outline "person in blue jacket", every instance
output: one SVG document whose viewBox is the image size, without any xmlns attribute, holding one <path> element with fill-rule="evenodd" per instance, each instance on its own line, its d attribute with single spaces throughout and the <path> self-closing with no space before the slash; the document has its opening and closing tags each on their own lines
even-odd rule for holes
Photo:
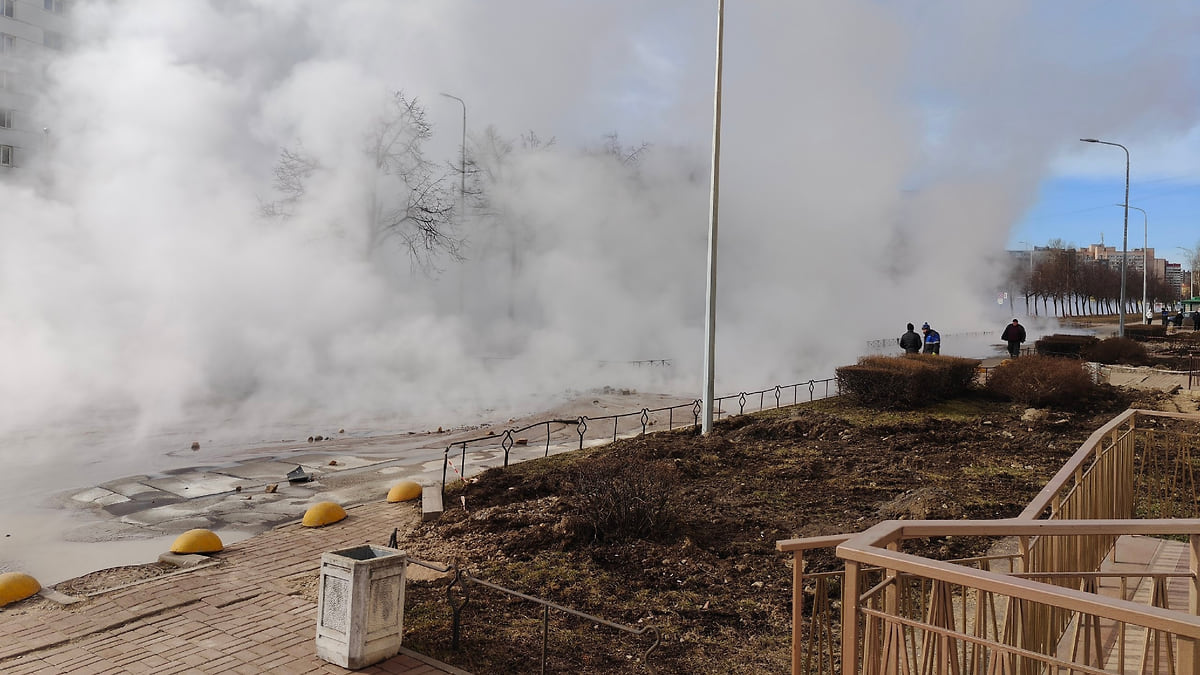
<svg viewBox="0 0 1200 675">
<path fill-rule="evenodd" d="M 922 331 L 924 335 L 924 340 L 923 353 L 930 354 L 940 354 L 940 334 L 935 330 L 926 322 L 922 327 Z"/>
</svg>

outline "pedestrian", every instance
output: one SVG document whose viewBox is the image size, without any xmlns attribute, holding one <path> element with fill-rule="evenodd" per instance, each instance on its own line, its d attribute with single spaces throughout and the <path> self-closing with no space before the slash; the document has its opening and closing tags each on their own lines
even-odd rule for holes
<svg viewBox="0 0 1200 675">
<path fill-rule="evenodd" d="M 1002 334 L 1002 340 L 1006 341 L 1008 346 L 1008 350 L 1011 357 L 1016 358 L 1020 355 L 1021 344 L 1026 340 L 1026 332 L 1023 326 L 1021 326 L 1015 317 L 1010 324 L 1005 329 Z"/>
<path fill-rule="evenodd" d="M 1153 310 L 1147 307 L 1145 315 L 1145 325 L 1152 325 L 1153 315 Z"/>
<path fill-rule="evenodd" d="M 1172 321 L 1174 325 L 1177 329 L 1182 327 L 1183 323 L 1184 317 L 1182 310 L 1180 310 L 1177 314 Z"/>
<path fill-rule="evenodd" d="M 930 354 L 940 354 L 940 334 L 927 323 L 923 323 L 922 331 L 924 334 L 924 340 L 923 353 Z"/>
<path fill-rule="evenodd" d="M 1169 319 L 1169 314 L 1168 309 L 1164 306 L 1161 313 L 1162 326 L 1167 327 Z"/>
<path fill-rule="evenodd" d="M 1193 323 L 1193 331 L 1200 330 L 1200 309 L 1198 309 L 1193 311 L 1191 316 Z"/>
<path fill-rule="evenodd" d="M 907 332 L 900 337 L 898 341 L 900 346 L 906 354 L 914 354 L 920 352 L 922 344 L 922 337 L 915 332 L 913 323 L 907 323 Z"/>
</svg>

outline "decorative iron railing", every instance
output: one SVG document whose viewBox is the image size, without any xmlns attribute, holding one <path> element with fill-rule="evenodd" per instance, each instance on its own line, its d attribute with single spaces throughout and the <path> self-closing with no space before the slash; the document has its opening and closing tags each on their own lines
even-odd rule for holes
<svg viewBox="0 0 1200 675">
<path fill-rule="evenodd" d="M 666 415 L 667 430 L 684 427 L 700 427 L 701 399 L 696 399 L 688 403 L 658 408 L 648 408 L 607 416 L 550 419 L 477 437 L 456 441 L 444 448 L 441 489 L 444 497 L 445 488 L 454 473 L 459 480 L 467 477 L 468 451 L 492 454 L 503 453 L 502 467 L 508 467 L 512 453 L 516 447 L 530 447 L 533 438 L 543 450 L 542 457 L 548 456 L 555 445 L 564 448 L 571 444 L 582 450 L 588 442 L 597 443 L 615 441 L 622 435 L 622 426 L 626 435 L 643 435 L 657 426 L 661 416 Z M 727 395 L 714 399 L 714 414 L 717 419 L 791 405 L 837 395 L 836 378 L 827 378 L 788 385 L 778 385 L 762 390 Z M 567 432 L 567 427 L 574 427 L 574 436 Z M 603 435 L 594 432 L 603 428 Z M 593 432 L 589 442 L 589 431 Z"/>
</svg>

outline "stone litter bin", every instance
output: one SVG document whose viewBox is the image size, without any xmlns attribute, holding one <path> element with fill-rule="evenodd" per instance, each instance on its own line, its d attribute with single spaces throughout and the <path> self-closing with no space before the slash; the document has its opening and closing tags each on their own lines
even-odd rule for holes
<svg viewBox="0 0 1200 675">
<path fill-rule="evenodd" d="M 318 594 L 316 647 L 320 658 L 345 668 L 358 669 L 383 661 L 399 653 L 402 638 L 405 579 L 407 556 L 402 550 L 363 544 L 356 547 L 323 553 Z"/>
</svg>

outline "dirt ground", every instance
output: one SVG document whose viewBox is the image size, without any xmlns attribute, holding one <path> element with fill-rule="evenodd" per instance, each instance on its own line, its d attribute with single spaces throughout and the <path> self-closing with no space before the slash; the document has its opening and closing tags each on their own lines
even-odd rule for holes
<svg viewBox="0 0 1200 675">
<path fill-rule="evenodd" d="M 889 518 L 998 518 L 1015 516 L 1090 433 L 1129 406 L 1175 409 L 1171 393 L 1105 387 L 1103 393 L 1073 413 L 1053 413 L 1036 423 L 1022 420 L 1025 408 L 978 395 L 909 413 L 887 413 L 850 407 L 836 399 L 721 421 L 708 437 L 687 430 L 628 439 L 604 447 L 488 472 L 447 495 L 448 510 L 439 521 L 407 533 L 398 544 L 420 559 L 457 560 L 472 576 L 636 628 L 655 626 L 662 640 L 649 659 L 658 673 L 754 673 L 787 671 L 790 645 L 790 557 L 774 551 L 775 540 L 856 531 Z M 412 648 L 473 672 L 527 672 L 537 667 L 542 633 L 540 609 L 476 584 L 467 584 L 460 651 L 450 649 L 448 579 L 409 584 L 405 641 Z M 640 660 L 653 641 L 552 612 L 548 636 L 549 672 L 647 672 Z M 643 537 L 618 538 L 592 526 L 598 475 L 623 499 L 646 498 L 625 485 L 658 485 L 670 508 Z M 947 538 L 929 543 L 921 553 L 944 559 L 982 554 L 989 541 Z M 835 566 L 830 552 L 810 557 L 809 571 Z M 462 599 L 457 585 L 449 596 Z"/>
</svg>

